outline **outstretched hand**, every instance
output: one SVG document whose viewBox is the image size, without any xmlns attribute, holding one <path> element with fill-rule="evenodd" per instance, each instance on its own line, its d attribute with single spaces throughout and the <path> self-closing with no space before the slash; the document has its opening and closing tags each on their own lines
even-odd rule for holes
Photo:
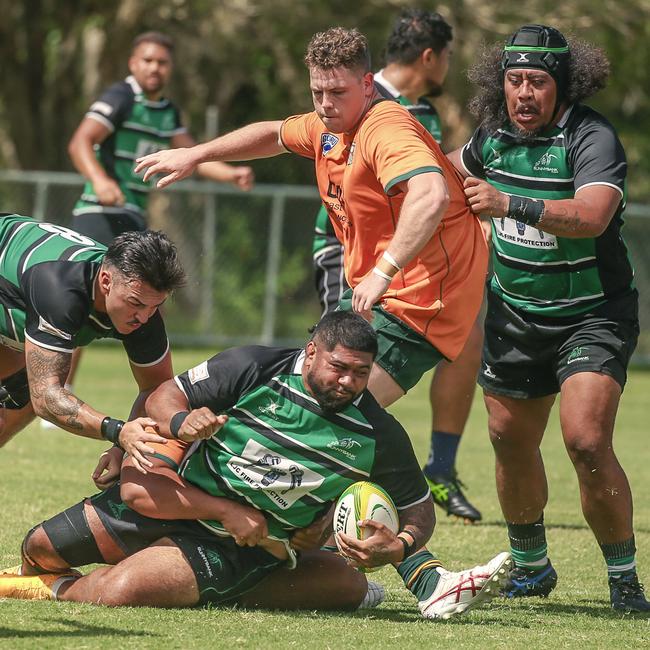
<svg viewBox="0 0 650 650">
<path fill-rule="evenodd" d="M 157 423 L 149 417 L 142 417 L 125 423 L 119 435 L 119 441 L 120 445 L 125 452 L 130 455 L 134 467 L 141 473 L 146 474 L 148 468 L 153 467 L 153 463 L 145 457 L 148 453 L 150 455 L 155 453 L 154 449 L 146 444 L 149 443 L 167 443 L 167 439 L 155 432 L 157 429 Z"/>
<path fill-rule="evenodd" d="M 158 174 L 167 174 L 158 181 L 156 186 L 161 189 L 173 183 L 181 180 L 189 176 L 194 172 L 200 161 L 196 160 L 196 156 L 192 148 L 177 148 L 179 149 L 162 150 L 136 159 L 137 164 L 134 171 L 137 174 L 144 172 L 143 180 L 146 182 L 152 177 Z"/>
</svg>

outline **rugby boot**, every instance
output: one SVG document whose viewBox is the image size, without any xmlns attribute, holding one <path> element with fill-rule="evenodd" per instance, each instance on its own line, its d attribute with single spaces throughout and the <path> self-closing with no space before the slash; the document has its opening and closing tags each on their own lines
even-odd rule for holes
<svg viewBox="0 0 650 650">
<path fill-rule="evenodd" d="M 465 523 L 472 524 L 481 520 L 482 516 L 480 512 L 466 498 L 461 488 L 466 488 L 454 471 L 451 475 L 436 475 L 428 476 L 425 472 L 425 477 L 430 488 L 434 502 L 446 512 L 449 517 L 451 515 L 464 520 Z"/>
<path fill-rule="evenodd" d="M 515 567 L 511 570 L 505 587 L 502 592 L 502 595 L 508 598 L 531 597 L 547 597 L 556 586 L 557 582 L 557 574 L 550 561 L 546 565 L 540 569 L 532 569 L 521 567 Z"/>
<path fill-rule="evenodd" d="M 69 573 L 62 574 L 48 574 L 32 576 L 0 575 L 0 598 L 9 598 L 31 600 L 55 600 L 57 592 L 61 585 L 69 581 L 78 579 L 79 576 Z"/>
<path fill-rule="evenodd" d="M 639 583 L 637 574 L 634 570 L 633 572 L 625 573 L 618 577 L 609 577 L 610 601 L 613 609 L 626 612 L 650 612 L 650 604 L 646 599 L 643 585 Z"/>
<path fill-rule="evenodd" d="M 468 611 L 480 605 L 488 602 L 498 595 L 507 580 L 512 561 L 509 553 L 503 552 L 496 556 L 485 565 L 479 566 L 459 572 L 450 572 L 440 568 L 435 569 L 441 576 L 432 595 L 427 600 L 417 603 L 424 618 L 445 620 Z"/>
</svg>

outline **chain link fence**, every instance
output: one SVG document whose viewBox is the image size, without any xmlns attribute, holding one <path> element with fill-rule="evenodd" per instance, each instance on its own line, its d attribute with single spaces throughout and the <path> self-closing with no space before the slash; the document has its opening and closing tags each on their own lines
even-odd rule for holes
<svg viewBox="0 0 650 650">
<path fill-rule="evenodd" d="M 319 204 L 316 188 L 307 186 L 258 184 L 251 192 L 243 193 L 227 185 L 191 180 L 186 180 L 150 197 L 149 227 L 164 230 L 176 242 L 190 281 L 165 307 L 165 318 L 171 339 L 177 344 L 223 346 L 257 343 L 281 345 L 300 344 L 306 339 L 308 328 L 318 320 L 320 311 L 313 282 L 311 249 L 314 220 Z M 0 199 L 3 212 L 24 214 L 65 226 L 70 226 L 72 209 L 82 189 L 82 178 L 73 173 L 0 171 Z M 636 272 L 636 283 L 641 295 L 641 335 L 634 362 L 650 366 L 650 332 L 644 328 L 650 321 L 650 256 L 645 252 L 650 243 L 650 206 L 631 204 L 626 211 L 625 238 L 631 253 Z"/>
</svg>

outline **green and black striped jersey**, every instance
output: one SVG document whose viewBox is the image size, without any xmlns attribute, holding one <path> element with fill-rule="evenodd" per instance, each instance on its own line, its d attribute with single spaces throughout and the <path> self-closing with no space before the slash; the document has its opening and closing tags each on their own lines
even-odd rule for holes
<svg viewBox="0 0 650 650">
<path fill-rule="evenodd" d="M 462 150 L 462 162 L 468 174 L 485 179 L 499 190 L 508 194 L 540 199 L 572 199 L 578 190 L 590 185 L 605 185 L 616 189 L 621 197 L 617 210 L 604 233 L 596 238 L 572 238 L 558 237 L 510 218 L 492 219 L 493 274 L 490 289 L 514 307 L 536 314 L 553 317 L 577 315 L 633 290 L 633 271 L 621 232 L 626 196 L 626 180 L 627 166 L 624 150 L 611 124 L 591 108 L 578 104 L 570 107 L 555 127 L 535 138 L 522 138 L 504 128 L 490 133 L 480 126 Z"/>
<path fill-rule="evenodd" d="M 182 126 L 178 109 L 167 99 L 152 101 L 147 99 L 135 79 L 130 75 L 126 80 L 110 86 L 90 107 L 85 116 L 100 122 L 112 132 L 96 149 L 97 159 L 110 177 L 118 183 L 125 197 L 125 204 L 121 206 L 104 206 L 100 204 L 89 181 L 85 184 L 83 193 L 72 212 L 76 215 L 90 213 L 131 212 L 142 215 L 146 209 L 149 192 L 153 185 L 153 180 L 145 183 L 142 176 L 134 173 L 135 159 L 144 155 L 169 148 L 172 137 L 178 134 L 185 133 L 186 129 Z"/>
<path fill-rule="evenodd" d="M 176 377 L 177 384 L 187 397 L 191 408 L 206 407 L 229 416 L 228 422 L 211 439 L 194 444 L 182 463 L 179 472 L 186 480 L 213 495 L 229 498 L 262 510 L 267 517 L 270 537 L 286 540 L 292 530 L 307 526 L 324 513 L 347 487 L 356 481 L 369 480 L 382 486 L 391 496 L 400 510 L 429 499 L 429 493 L 406 432 L 393 417 L 380 407 L 367 390 L 359 396 L 354 403 L 339 413 L 325 413 L 305 387 L 301 375 L 304 350 L 248 346 L 228 350 Z M 203 521 L 216 534 L 227 534 L 219 521 Z"/>
<path fill-rule="evenodd" d="M 2 215 L 0 219 L 0 344 L 16 350 L 24 350 L 25 338 L 45 349 L 69 353 L 76 347 L 84 346 L 99 338 L 114 338 L 122 341 L 130 359 L 135 365 L 153 365 L 163 358 L 169 348 L 162 318 L 158 312 L 143 325 L 126 336 L 116 331 L 107 314 L 96 310 L 94 306 L 95 280 L 107 248 L 88 237 L 54 224 L 37 222 L 33 218 L 16 215 Z"/>
<path fill-rule="evenodd" d="M 375 82 L 383 96 L 396 100 L 410 112 L 431 134 L 438 143 L 442 145 L 442 130 L 441 121 L 438 113 L 427 97 L 421 97 L 416 104 L 412 104 L 406 97 L 402 96 L 396 88 L 385 79 L 381 70 L 374 75 Z M 327 247 L 335 245 L 340 246 L 333 229 L 325 206 L 321 205 L 316 218 L 312 254 L 314 258 L 323 252 Z"/>
</svg>

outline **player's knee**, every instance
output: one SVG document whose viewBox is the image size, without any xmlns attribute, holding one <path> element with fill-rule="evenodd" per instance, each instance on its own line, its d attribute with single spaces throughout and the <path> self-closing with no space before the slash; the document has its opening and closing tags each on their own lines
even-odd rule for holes
<svg viewBox="0 0 650 650">
<path fill-rule="evenodd" d="M 570 458 L 575 466 L 580 467 L 585 467 L 590 471 L 597 468 L 609 454 L 614 454 L 611 445 L 601 444 L 598 440 L 582 437 L 577 437 L 565 441 L 565 445 Z"/>
<path fill-rule="evenodd" d="M 341 609 L 351 610 L 355 610 L 359 607 L 366 595 L 368 590 L 368 585 L 366 577 L 360 571 L 353 571 L 348 574 L 346 583 L 343 587 L 342 592 L 342 596 Z"/>
<path fill-rule="evenodd" d="M 137 595 L 134 591 L 134 582 L 128 571 L 123 569 L 119 566 L 113 567 L 102 576 L 100 590 L 97 596 L 97 603 L 107 606 L 125 606 L 142 604 L 137 602 Z"/>
<path fill-rule="evenodd" d="M 21 551 L 24 565 L 26 563 L 25 573 L 32 573 L 55 572 L 59 570 L 69 568 L 69 564 L 61 558 L 54 548 L 41 524 L 30 531 L 23 540 Z"/>
</svg>

